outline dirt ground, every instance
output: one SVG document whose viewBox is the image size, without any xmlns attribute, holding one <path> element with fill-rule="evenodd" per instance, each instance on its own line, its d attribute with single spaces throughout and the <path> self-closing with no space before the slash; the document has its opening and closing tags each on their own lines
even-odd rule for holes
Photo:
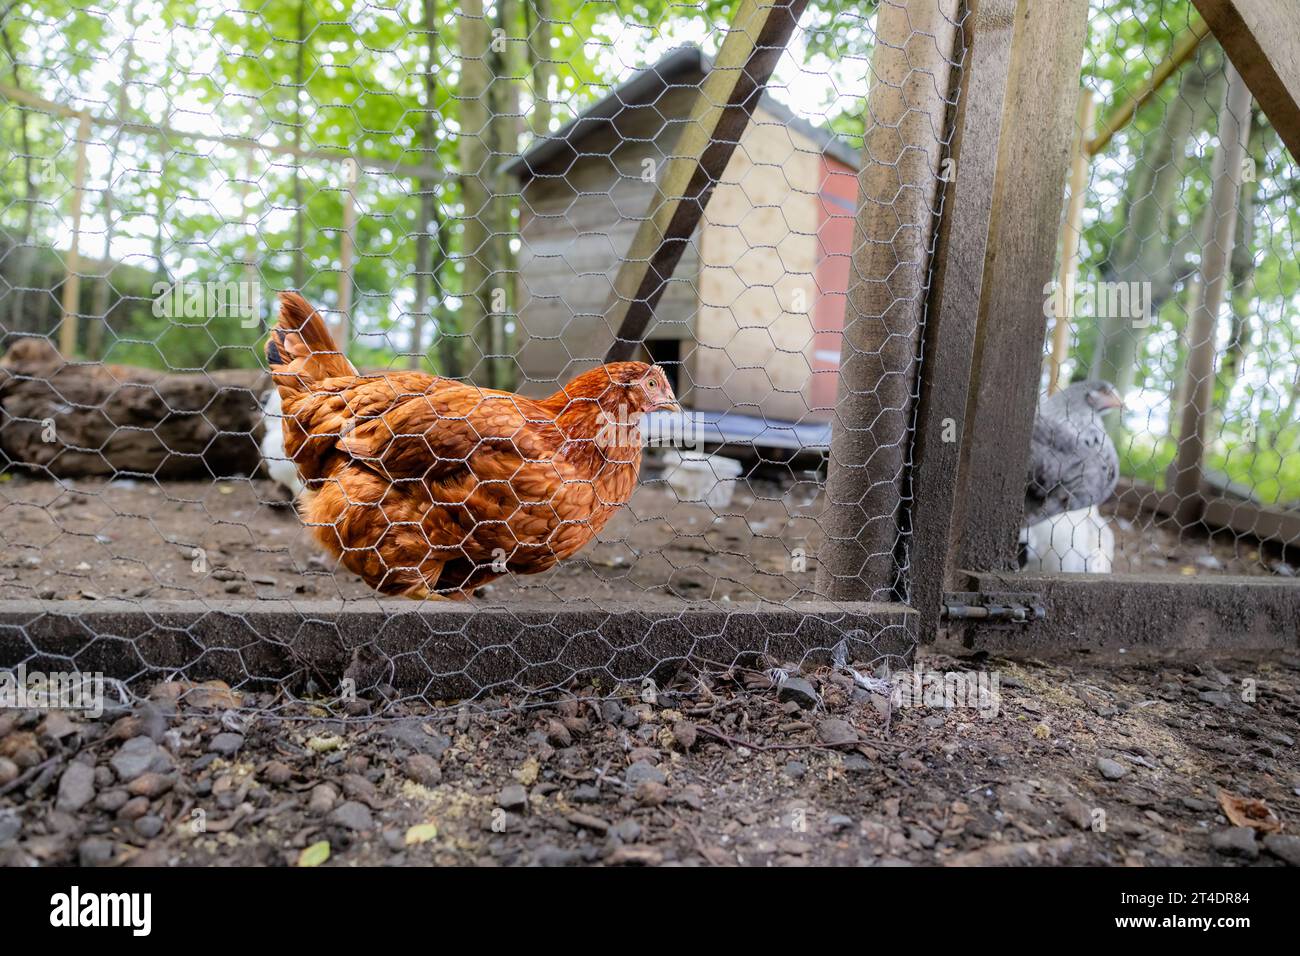
<svg viewBox="0 0 1300 956">
<path fill-rule="evenodd" d="M 638 689 L 581 687 L 524 708 L 497 699 L 491 712 L 392 704 L 383 720 L 367 716 L 380 702 L 354 701 L 340 720 L 318 705 L 236 693 L 221 685 L 158 684 L 146 700 L 93 719 L 61 712 L 0 711 L 0 864 L 531 865 L 1031 865 L 1300 865 L 1300 774 L 1295 740 L 1300 724 L 1300 657 L 1206 663 L 979 660 L 922 652 L 919 667 L 997 682 L 996 697 L 928 699 L 928 706 L 890 706 L 846 672 L 824 669 L 775 683 L 765 672 L 682 673 L 645 699 Z"/>
<path fill-rule="evenodd" d="M 1300 779 L 1300 658 L 1293 654 L 1258 661 L 1010 660 L 950 657 L 924 649 L 919 666 L 927 672 L 962 674 L 947 685 L 957 697 L 893 704 L 842 669 L 797 673 L 787 661 L 753 661 L 754 670 L 682 671 L 658 689 L 578 685 L 543 698 L 491 699 L 448 709 L 409 700 L 303 701 L 219 685 L 160 684 L 99 717 L 37 710 L 0 710 L 0 864 L 300 864 L 416 864 L 793 865 L 826 864 L 1300 864 Z M 355 597 L 370 593 L 360 581 L 319 558 L 270 483 L 77 483 L 74 488 L 12 476 L 0 484 L 0 598 Z M 816 565 L 794 569 L 793 550 L 817 551 L 817 499 L 808 489 L 759 482 L 739 491 L 727 517 L 675 500 L 663 485 L 644 485 L 583 560 L 534 579 L 493 584 L 495 599 L 526 589 L 543 596 L 669 600 L 670 595 L 721 600 L 805 597 Z M 1176 534 L 1120 525 L 1121 552 L 1176 573 L 1268 572 L 1247 541 L 1180 541 Z M 995 702 L 960 695 L 980 678 L 997 680 Z"/>
<path fill-rule="evenodd" d="M 98 597 L 192 599 L 215 599 L 228 595 L 265 598 L 351 598 L 373 593 L 356 577 L 327 559 L 309 540 L 282 491 L 270 481 L 178 482 L 80 480 L 62 484 L 10 473 L 0 476 L 0 598 L 93 599 Z M 813 483 L 742 482 L 722 516 L 700 503 L 679 502 L 662 480 L 643 484 L 592 545 L 577 558 L 543 575 L 494 582 L 484 595 L 502 599 L 525 593 L 546 597 L 618 600 L 657 597 L 741 601 L 811 598 L 821 534 L 818 519 L 822 502 Z M 1245 574 L 1296 573 L 1253 543 L 1230 535 L 1212 539 L 1180 534 L 1176 528 L 1113 517 L 1117 543 L 1115 570 L 1183 574 Z"/>
</svg>

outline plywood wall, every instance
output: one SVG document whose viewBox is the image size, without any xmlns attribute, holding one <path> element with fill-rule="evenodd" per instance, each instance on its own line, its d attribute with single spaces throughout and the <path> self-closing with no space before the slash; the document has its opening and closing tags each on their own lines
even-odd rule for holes
<svg viewBox="0 0 1300 956">
<path fill-rule="evenodd" d="M 817 194 L 822 163 L 819 147 L 762 109 L 757 111 L 708 206 L 698 240 L 700 256 L 698 342 L 689 364 L 695 408 L 739 411 L 784 420 L 798 420 L 807 417 L 814 358 L 813 314 L 818 296 L 816 281 L 818 214 Z"/>
</svg>

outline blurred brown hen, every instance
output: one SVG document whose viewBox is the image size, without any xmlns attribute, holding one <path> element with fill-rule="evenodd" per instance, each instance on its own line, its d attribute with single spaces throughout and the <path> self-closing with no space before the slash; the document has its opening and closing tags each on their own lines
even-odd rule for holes
<svg viewBox="0 0 1300 956">
<path fill-rule="evenodd" d="M 635 489 L 641 460 L 640 417 L 647 411 L 678 407 L 663 369 L 637 362 L 612 363 L 581 374 L 553 395 L 540 401 L 413 371 L 362 377 L 339 351 L 319 313 L 296 293 L 282 293 L 279 321 L 267 341 L 267 357 L 282 400 L 285 453 L 295 464 L 306 486 L 299 503 L 300 512 L 318 541 L 377 591 L 419 599 L 429 597 L 465 598 L 477 587 L 508 572 L 534 573 L 546 570 L 588 544 Z"/>
</svg>

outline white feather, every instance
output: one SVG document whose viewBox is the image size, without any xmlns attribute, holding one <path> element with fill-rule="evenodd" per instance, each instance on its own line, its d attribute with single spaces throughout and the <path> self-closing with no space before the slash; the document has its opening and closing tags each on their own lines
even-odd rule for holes
<svg viewBox="0 0 1300 956">
<path fill-rule="evenodd" d="M 286 457 L 282 428 L 283 412 L 278 389 L 271 389 L 264 398 L 263 407 L 264 436 L 261 442 L 261 453 L 267 471 L 272 480 L 286 489 L 296 499 L 303 488 L 295 463 Z"/>
<path fill-rule="evenodd" d="M 1043 572 L 1090 573 L 1111 573 L 1114 559 L 1115 539 L 1110 524 L 1095 505 L 1088 508 L 1061 513 L 1021 531 L 1021 540 L 1026 546 L 1027 559 L 1023 570 Z"/>
</svg>

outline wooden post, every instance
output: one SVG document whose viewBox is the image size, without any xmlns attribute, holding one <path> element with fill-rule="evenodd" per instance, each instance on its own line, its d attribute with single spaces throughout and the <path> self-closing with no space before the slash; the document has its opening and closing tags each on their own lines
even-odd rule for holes
<svg viewBox="0 0 1300 956">
<path fill-rule="evenodd" d="M 920 634 L 930 638 L 937 632 L 943 591 L 952 589 L 952 530 L 959 486 L 959 469 L 983 275 L 986 265 L 997 165 L 1014 35 L 1018 23 L 1017 0 L 973 0 L 963 26 L 966 49 L 951 156 L 958 174 L 949 178 L 936 249 L 930 313 L 926 326 L 914 448 L 912 525 L 911 598 L 920 615 Z"/>
<path fill-rule="evenodd" d="M 912 401 L 940 184 L 959 18 L 959 0 L 909 0 L 879 6 L 859 184 L 859 204 L 840 362 L 839 390 L 832 436 L 823 529 L 827 537 L 818 554 L 817 592 L 834 600 L 885 600 L 894 593 L 900 529 L 899 508 L 914 410 Z"/>
<path fill-rule="evenodd" d="M 1060 0 L 1050 4 L 1029 0 L 1017 0 L 1017 22 L 1004 107 L 992 207 L 964 432 L 960 444 L 961 463 L 952 537 L 959 568 L 995 571 L 1015 567 L 1027 476 L 1030 439 L 1040 388 L 1040 375 L 1046 326 L 1043 289 L 1053 277 L 1066 176 L 1070 165 L 1080 67 L 1085 43 L 1088 0 Z"/>
<path fill-rule="evenodd" d="M 340 273 L 338 295 L 338 309 L 337 340 L 341 351 L 345 357 L 350 350 L 352 325 L 351 321 L 354 265 L 355 230 L 356 224 L 355 203 L 358 178 L 358 164 L 349 158 L 344 165 L 346 187 L 342 202 L 342 229 L 340 237 Z"/>
<path fill-rule="evenodd" d="M 1173 491 L 1179 502 L 1174 518 L 1184 527 L 1201 519 L 1205 503 L 1201 490 L 1207 427 L 1213 396 L 1217 322 L 1231 268 L 1240 186 L 1250 129 L 1251 93 L 1241 73 L 1230 62 L 1226 67 L 1228 81 L 1219 118 L 1219 145 L 1214 158 L 1211 209 L 1201 260 L 1201 296 L 1193 314 L 1188 335 L 1189 352 L 1186 369 L 1178 447 L 1175 461 Z"/>
<path fill-rule="evenodd" d="M 604 360 L 608 362 L 630 359 L 635 353 L 649 326 L 656 305 L 663 294 L 717 184 L 737 146 L 767 82 L 808 0 L 740 0 L 736 13 L 711 70 L 702 82 L 689 119 L 673 150 L 674 155 L 660 173 L 657 190 L 615 277 L 613 298 L 605 316 L 611 328 L 618 330 Z"/>
<path fill-rule="evenodd" d="M 1297 27 L 1297 10 L 1295 0 L 1193 0 L 1197 9 L 1209 25 L 1261 108 L 1294 158 L 1300 159 L 1300 31 Z"/>
<path fill-rule="evenodd" d="M 1066 216 L 1061 229 L 1061 252 L 1056 315 L 1054 320 L 1048 391 L 1052 395 L 1061 388 L 1060 373 L 1069 351 L 1071 325 L 1074 318 L 1083 208 L 1090 165 L 1090 157 L 1086 145 L 1090 135 L 1095 113 L 1094 99 L 1091 91 L 1085 88 L 1080 92 L 1077 121 L 1077 131 L 1069 180 L 1070 192 Z"/>
<path fill-rule="evenodd" d="M 80 318 L 80 278 L 81 260 L 79 248 L 87 167 L 87 147 L 90 136 L 90 114 L 83 111 L 79 116 L 73 185 L 72 236 L 66 262 L 66 271 L 62 293 L 62 320 L 60 330 L 60 350 L 66 360 L 76 356 Z"/>
</svg>

